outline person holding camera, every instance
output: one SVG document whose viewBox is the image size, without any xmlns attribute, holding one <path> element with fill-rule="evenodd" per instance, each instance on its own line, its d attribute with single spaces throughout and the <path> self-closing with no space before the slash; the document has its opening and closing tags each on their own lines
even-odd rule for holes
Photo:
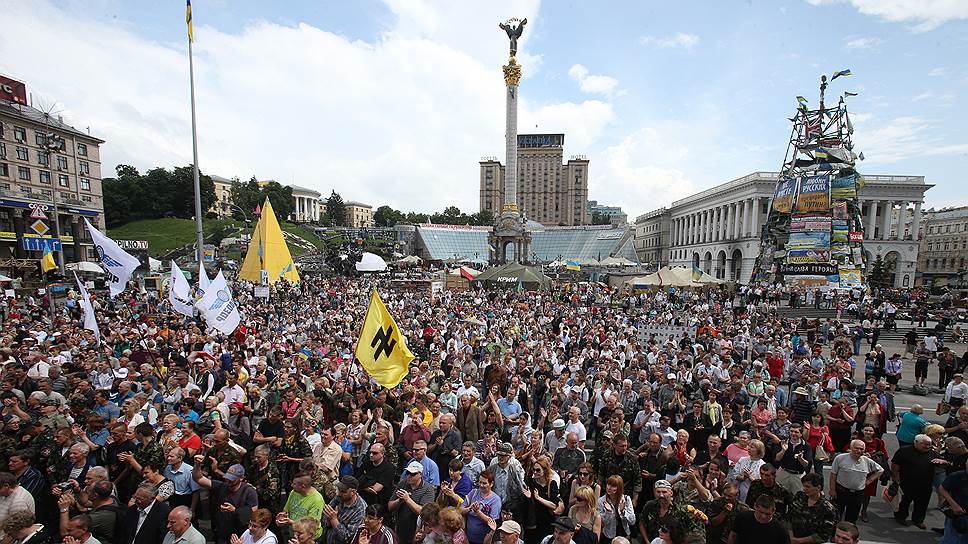
<svg viewBox="0 0 968 544">
<path fill-rule="evenodd" d="M 813 464 L 814 452 L 808 443 L 802 439 L 802 426 L 794 423 L 789 429 L 790 437 L 781 443 L 780 450 L 775 457 L 775 463 L 778 467 L 777 474 L 777 483 L 794 494 L 802 490 L 801 478 L 810 468 Z"/>
</svg>

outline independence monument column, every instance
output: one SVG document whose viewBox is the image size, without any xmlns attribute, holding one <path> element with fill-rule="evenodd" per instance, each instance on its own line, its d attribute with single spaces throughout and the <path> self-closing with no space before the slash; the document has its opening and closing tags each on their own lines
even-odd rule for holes
<svg viewBox="0 0 968 544">
<path fill-rule="evenodd" d="M 492 261 L 501 264 L 512 260 L 522 263 L 529 262 L 530 235 L 525 228 L 525 220 L 519 212 L 517 200 L 517 115 L 518 87 L 521 77 L 521 67 L 516 60 L 518 41 L 528 20 L 513 18 L 499 25 L 506 33 L 510 41 L 510 51 L 508 63 L 502 67 L 506 88 L 506 164 L 503 208 L 497 220 L 489 242 L 494 251 Z M 511 259 L 508 253 L 512 253 L 515 258 Z"/>
</svg>

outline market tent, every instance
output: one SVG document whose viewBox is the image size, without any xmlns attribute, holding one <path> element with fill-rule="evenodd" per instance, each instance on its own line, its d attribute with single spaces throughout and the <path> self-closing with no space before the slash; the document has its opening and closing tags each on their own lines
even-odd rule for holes
<svg viewBox="0 0 968 544">
<path fill-rule="evenodd" d="M 474 280 L 481 272 L 472 268 L 464 266 L 460 266 L 460 267 L 450 270 L 449 274 L 453 276 L 461 276 L 469 280 Z"/>
<path fill-rule="evenodd" d="M 637 266 L 638 263 L 632 261 L 623 257 L 611 256 L 601 260 L 599 264 L 603 266 L 613 266 L 618 267 L 633 266 Z"/>
<path fill-rule="evenodd" d="M 14 281 L 13 278 L 11 278 L 5 275 L 1 274 L 0 275 L 0 282 L 10 282 Z"/>
<path fill-rule="evenodd" d="M 672 268 L 667 266 L 660 269 L 656 272 L 645 276 L 635 277 L 628 280 L 625 283 L 633 288 L 644 288 L 656 286 L 669 287 L 699 287 L 721 283 L 723 282 L 702 271 L 697 279 L 692 269 L 684 267 L 678 267 Z"/>
<path fill-rule="evenodd" d="M 495 286 L 513 288 L 520 286 L 525 289 L 540 289 L 549 287 L 552 279 L 536 268 L 513 262 L 491 268 L 476 276 L 475 280 L 480 282 L 489 287 Z"/>
<path fill-rule="evenodd" d="M 355 266 L 357 271 L 362 272 L 381 272 L 387 270 L 387 264 L 383 258 L 375 254 L 368 252 L 364 252 L 360 261 Z"/>
<path fill-rule="evenodd" d="M 400 264 L 420 264 L 424 261 L 419 257 L 414 255 L 410 255 L 399 259 L 394 262 Z"/>
<path fill-rule="evenodd" d="M 64 265 L 65 271 L 71 271 L 84 272 L 98 274 L 103 274 L 104 272 L 101 266 L 95 263 L 87 261 L 80 261 L 82 262 L 68 263 Z"/>
</svg>

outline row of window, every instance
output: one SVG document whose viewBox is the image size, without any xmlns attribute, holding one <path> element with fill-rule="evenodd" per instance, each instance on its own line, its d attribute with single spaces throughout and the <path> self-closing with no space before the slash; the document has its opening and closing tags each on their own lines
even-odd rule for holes
<svg viewBox="0 0 968 544">
<path fill-rule="evenodd" d="M 32 171 L 29 167 L 21 166 L 17 166 L 17 180 L 28 182 L 32 181 Z M 51 172 L 44 170 L 38 170 L 38 181 L 42 184 L 47 185 L 51 185 Z M 66 188 L 70 188 L 70 177 L 66 174 L 57 174 L 58 186 Z M 10 166 L 6 163 L 0 161 L 0 178 L 10 178 Z M 86 191 L 91 191 L 91 181 L 87 178 L 80 178 L 80 189 Z M 20 188 L 24 192 L 30 192 L 30 186 Z"/>
<path fill-rule="evenodd" d="M 954 240 L 955 241 L 933 242 L 926 243 L 926 251 L 942 251 L 964 249 L 968 249 L 968 241 L 964 241 Z"/>
<path fill-rule="evenodd" d="M 37 164 L 50 168 L 50 153 L 45 151 L 37 150 Z M 27 147 L 19 146 L 15 146 L 15 152 L 17 160 L 29 162 L 29 151 Z M 69 163 L 67 157 L 58 155 L 56 158 L 57 169 L 61 171 L 69 171 Z M 81 159 L 78 163 L 79 175 L 90 175 L 90 163 Z M 6 144 L 0 141 L 0 159 L 6 159 L 7 155 Z"/>
<path fill-rule="evenodd" d="M 23 127 L 13 126 L 13 137 L 16 142 L 23 143 L 28 143 L 27 130 Z M 43 132 L 35 130 L 35 143 L 39 146 L 45 146 L 47 143 L 47 135 Z M 76 153 L 80 156 L 88 156 L 88 148 L 86 144 L 82 143 L 76 143 Z M 0 138 L 5 138 L 5 124 L 0 122 Z"/>
<path fill-rule="evenodd" d="M 965 269 L 966 258 L 962 257 L 957 259 L 955 258 L 950 259 L 945 258 L 939 259 L 925 259 L 925 268 L 928 270 L 934 269 L 935 270 L 943 270 L 949 268 L 949 266 L 961 270 Z"/>
<path fill-rule="evenodd" d="M 961 224 L 933 225 L 928 227 L 928 234 L 940 234 L 954 232 L 961 232 L 963 231 L 968 232 L 968 223 Z"/>
</svg>

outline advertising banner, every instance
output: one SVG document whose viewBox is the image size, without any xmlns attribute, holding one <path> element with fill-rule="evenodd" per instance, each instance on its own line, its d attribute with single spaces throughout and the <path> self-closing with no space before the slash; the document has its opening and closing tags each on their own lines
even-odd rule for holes
<svg viewBox="0 0 968 544">
<path fill-rule="evenodd" d="M 839 272 L 837 265 L 828 263 L 783 263 L 779 269 L 780 273 L 786 275 L 819 275 L 826 276 L 835 275 Z"/>
<path fill-rule="evenodd" d="M 830 209 L 830 178 L 826 175 L 820 175 L 818 176 L 806 176 L 801 179 L 799 194 L 797 198 L 797 212 L 803 212 L 826 211 Z"/>
<path fill-rule="evenodd" d="M 787 213 L 792 212 L 793 199 L 796 192 L 797 182 L 797 178 L 787 178 L 778 183 L 773 202 L 773 210 L 778 212 Z"/>
<path fill-rule="evenodd" d="M 803 232 L 791 232 L 786 247 L 789 250 L 816 249 L 829 249 L 831 241 L 831 233 L 828 231 L 805 231 Z"/>
<path fill-rule="evenodd" d="M 792 216 L 790 226 L 790 231 L 830 231 L 832 222 L 830 214 L 813 213 L 815 214 L 796 214 Z"/>
<path fill-rule="evenodd" d="M 2 76 L 0 76 L 0 100 L 5 100 L 23 105 L 27 105 L 27 96 L 25 83 Z"/>
<path fill-rule="evenodd" d="M 788 255 L 786 261 L 788 263 L 825 263 L 830 261 L 830 251 L 826 250 L 820 250 L 813 249 L 809 250 L 791 250 Z"/>
<path fill-rule="evenodd" d="M 863 242 L 863 233 L 861 232 L 849 232 L 849 241 L 852 242 Z"/>
<path fill-rule="evenodd" d="M 836 199 L 851 199 L 856 197 L 856 188 L 857 174 L 835 178 L 831 182 L 831 198 Z"/>
</svg>

